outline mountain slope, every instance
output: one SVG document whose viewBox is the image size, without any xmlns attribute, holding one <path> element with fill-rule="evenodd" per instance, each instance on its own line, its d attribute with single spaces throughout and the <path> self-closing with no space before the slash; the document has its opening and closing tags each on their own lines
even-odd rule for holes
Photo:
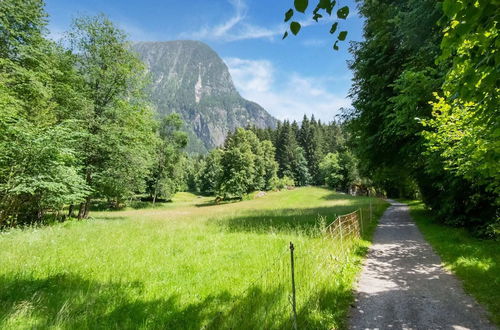
<svg viewBox="0 0 500 330">
<path fill-rule="evenodd" d="M 222 144 L 228 132 L 238 127 L 243 127 L 249 124 L 254 124 L 259 127 L 272 127 L 276 126 L 276 120 L 257 104 L 241 97 L 234 86 L 233 82 L 227 67 L 218 55 L 206 44 L 196 41 L 170 41 L 166 42 L 138 42 L 132 46 L 146 64 L 152 77 L 151 95 L 152 101 L 161 115 L 177 112 L 183 117 L 190 139 L 187 151 L 194 152 L 204 152 Z"/>
</svg>

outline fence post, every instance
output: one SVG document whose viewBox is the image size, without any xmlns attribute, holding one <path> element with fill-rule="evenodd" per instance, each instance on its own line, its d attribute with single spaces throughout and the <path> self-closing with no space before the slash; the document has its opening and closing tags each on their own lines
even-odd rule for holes
<svg viewBox="0 0 500 330">
<path fill-rule="evenodd" d="M 363 235 L 363 221 L 362 214 L 362 210 L 360 207 L 360 223 L 361 227 L 360 230 L 361 228 L 361 233 L 360 237 L 364 236 Z"/>
<path fill-rule="evenodd" d="M 294 246 L 292 242 L 290 242 L 290 246 L 291 266 L 291 272 L 292 292 L 292 312 L 293 330 L 297 330 L 297 322 L 296 301 L 296 293 L 295 286 L 294 265 Z"/>
<path fill-rule="evenodd" d="M 342 254 L 344 255 L 343 237 L 342 224 L 342 217 L 340 217 L 342 216 L 338 217 L 340 233 L 340 237 L 341 245 Z"/>
<path fill-rule="evenodd" d="M 369 203 L 370 211 L 370 224 L 372 220 L 372 200 L 370 195 L 369 193 L 369 197 L 370 205 Z"/>
</svg>

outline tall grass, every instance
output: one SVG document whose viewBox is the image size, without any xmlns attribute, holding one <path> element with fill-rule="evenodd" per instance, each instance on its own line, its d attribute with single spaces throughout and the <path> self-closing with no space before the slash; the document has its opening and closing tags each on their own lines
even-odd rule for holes
<svg viewBox="0 0 500 330">
<path fill-rule="evenodd" d="M 210 200 L 186 194 L 179 195 L 177 201 L 157 207 L 94 213 L 94 220 L 69 222 L 48 227 L 8 231 L 0 235 L 0 328 L 167 328 L 171 329 L 230 328 L 236 326 L 240 328 L 289 328 L 291 311 L 289 302 L 290 278 L 288 243 L 295 243 L 298 322 L 310 328 L 324 328 L 341 327 L 352 298 L 351 288 L 366 248 L 374 222 L 367 229 L 365 239 L 346 240 L 342 250 L 338 241 L 323 236 L 320 229 L 335 217 L 368 206 L 369 198 L 337 194 L 325 189 L 310 187 L 270 194 L 262 198 L 225 205 L 211 205 Z M 377 208 L 374 217 L 379 217 L 386 203 L 374 199 Z"/>
</svg>

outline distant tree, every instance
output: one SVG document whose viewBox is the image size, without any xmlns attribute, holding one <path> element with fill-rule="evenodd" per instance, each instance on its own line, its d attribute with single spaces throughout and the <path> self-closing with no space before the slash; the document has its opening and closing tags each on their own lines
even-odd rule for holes
<svg viewBox="0 0 500 330">
<path fill-rule="evenodd" d="M 310 176 L 307 165 L 307 161 L 304 155 L 304 151 L 297 142 L 296 134 L 295 130 L 289 121 L 284 121 L 277 130 L 276 145 L 276 159 L 279 165 L 278 173 L 280 177 L 288 176 L 294 178 L 297 185 L 305 185 L 310 183 Z"/>
<path fill-rule="evenodd" d="M 307 161 L 305 157 L 304 150 L 298 145 L 293 152 L 293 155 L 291 167 L 294 180 L 296 185 L 300 186 L 304 186 L 310 184 L 312 180 L 311 176 L 309 172 Z"/>
<path fill-rule="evenodd" d="M 156 148 L 156 154 L 151 172 L 151 175 L 148 181 L 147 191 L 152 198 L 154 204 L 158 197 L 169 200 L 173 194 L 179 191 L 183 188 L 185 181 L 185 169 L 181 164 L 186 161 L 182 154 L 182 150 L 187 144 L 187 134 L 181 130 L 183 123 L 180 114 L 173 113 L 163 118 L 158 129 L 159 141 Z"/>
<path fill-rule="evenodd" d="M 298 140 L 300 145 L 304 151 L 304 155 L 307 161 L 308 166 L 308 170 L 314 184 L 322 184 L 319 169 L 319 164 L 323 157 L 323 146 L 324 142 L 322 133 L 315 120 L 311 121 L 311 123 L 305 114 L 299 132 L 299 136 Z"/>
<path fill-rule="evenodd" d="M 242 198 L 244 194 L 257 190 L 268 190 L 273 189 L 276 183 L 276 174 L 278 165 L 274 159 L 274 147 L 270 141 L 260 141 L 252 131 L 239 128 L 227 138 L 224 149 L 220 155 L 221 172 L 217 186 L 217 194 L 224 199 L 231 198 Z"/>
<path fill-rule="evenodd" d="M 343 191 L 348 192 L 350 187 L 354 184 L 361 184 L 361 179 L 358 171 L 358 167 L 357 160 L 352 152 L 347 150 L 348 151 L 340 152 L 339 155 L 340 174 L 342 178 L 339 186 Z"/>
<path fill-rule="evenodd" d="M 250 134 L 256 137 L 252 132 L 241 129 L 237 129 L 233 135 L 227 140 L 224 152 L 221 160 L 222 172 L 218 189 L 218 195 L 225 199 L 234 197 L 242 199 L 243 195 L 249 193 L 255 185 L 254 183 L 256 170 L 255 163 L 256 157 L 252 150 L 252 146 L 248 138 Z"/>
<path fill-rule="evenodd" d="M 221 162 L 223 153 L 222 150 L 217 148 L 211 151 L 204 160 L 204 164 L 200 171 L 200 174 L 198 179 L 200 192 L 211 195 L 216 193 L 221 183 L 222 170 L 223 171 Z"/>
<path fill-rule="evenodd" d="M 321 162 L 319 166 L 320 168 L 321 174 L 325 184 L 331 188 L 339 188 L 339 187 L 344 179 L 344 177 L 341 172 L 342 172 L 342 167 L 340 163 L 340 158 L 338 153 L 328 153 Z"/>
<path fill-rule="evenodd" d="M 257 160 L 262 164 L 263 170 L 263 174 L 264 184 L 262 188 L 264 190 L 271 190 L 275 189 L 276 183 L 278 178 L 277 174 L 278 168 L 278 164 L 275 159 L 275 148 L 271 142 L 271 141 L 266 140 L 262 142 L 262 153 L 261 160 Z"/>
<path fill-rule="evenodd" d="M 184 164 L 185 168 L 185 182 L 186 190 L 194 192 L 200 192 L 200 176 L 202 171 L 205 166 L 205 158 L 203 154 L 196 154 L 194 155 L 186 155 Z M 188 138 L 189 141 L 189 135 Z"/>
</svg>

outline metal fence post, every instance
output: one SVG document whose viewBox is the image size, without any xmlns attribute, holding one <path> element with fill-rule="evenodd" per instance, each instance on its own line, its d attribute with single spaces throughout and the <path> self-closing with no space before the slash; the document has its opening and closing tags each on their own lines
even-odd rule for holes
<svg viewBox="0 0 500 330">
<path fill-rule="evenodd" d="M 293 329 L 297 330 L 297 322 L 296 301 L 296 293 L 295 286 L 294 265 L 294 246 L 292 242 L 290 242 L 290 246 L 291 266 L 291 272 L 292 292 L 292 315 Z"/>
</svg>

